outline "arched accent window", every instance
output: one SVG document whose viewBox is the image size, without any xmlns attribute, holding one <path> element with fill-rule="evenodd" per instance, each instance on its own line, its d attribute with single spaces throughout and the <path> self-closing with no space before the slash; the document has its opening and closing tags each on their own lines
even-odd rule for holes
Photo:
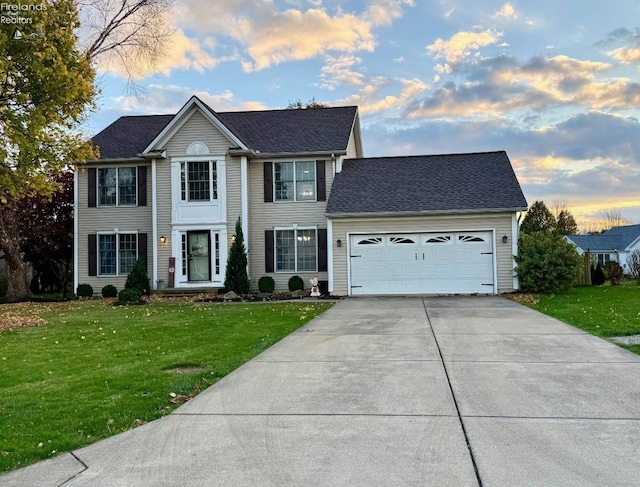
<svg viewBox="0 0 640 487">
<path fill-rule="evenodd" d="M 415 244 L 415 241 L 409 238 L 399 237 L 390 237 L 390 243 L 393 244 Z"/>
<path fill-rule="evenodd" d="M 209 150 L 206 144 L 205 144 L 201 142 L 192 142 L 188 147 L 186 151 L 187 156 L 188 155 L 207 155 L 209 154 Z"/>
<path fill-rule="evenodd" d="M 358 242 L 358 245 L 374 245 L 381 244 L 382 242 L 382 238 L 380 237 L 374 237 L 370 238 L 367 238 L 362 240 Z"/>
</svg>

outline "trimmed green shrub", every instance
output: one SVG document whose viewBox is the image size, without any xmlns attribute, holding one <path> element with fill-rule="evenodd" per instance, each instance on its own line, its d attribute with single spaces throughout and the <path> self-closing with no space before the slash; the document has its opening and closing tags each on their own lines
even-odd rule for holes
<svg viewBox="0 0 640 487">
<path fill-rule="evenodd" d="M 259 291 L 262 293 L 273 293 L 273 292 L 275 288 L 275 283 L 274 279 L 270 276 L 264 276 L 259 279 L 258 284 Z"/>
<path fill-rule="evenodd" d="M 103 298 L 108 298 L 117 297 L 118 293 L 116 287 L 112 285 L 107 285 L 102 288 L 101 294 L 102 293 Z"/>
<path fill-rule="evenodd" d="M 125 289 L 137 289 L 141 295 L 150 295 L 150 282 L 146 267 L 146 262 L 137 259 L 127 277 L 125 284 Z"/>
<path fill-rule="evenodd" d="M 296 290 L 304 290 L 304 282 L 302 278 L 298 276 L 293 276 L 289 279 L 288 284 L 288 289 L 292 292 Z"/>
<path fill-rule="evenodd" d="M 623 271 L 621 266 L 617 262 L 613 261 L 605 262 L 604 274 L 606 279 L 610 281 L 611 285 L 614 286 L 619 285 L 622 279 L 623 275 Z"/>
<path fill-rule="evenodd" d="M 604 271 L 600 263 L 598 262 L 596 266 L 592 275 L 592 284 L 595 285 L 602 285 L 604 284 L 606 279 L 605 278 Z"/>
<path fill-rule="evenodd" d="M 142 295 L 138 289 L 132 288 L 125 288 L 119 292 L 118 297 L 120 303 L 127 303 L 138 302 Z"/>
<path fill-rule="evenodd" d="M 92 286 L 88 284 L 79 284 L 76 293 L 78 297 L 92 297 L 94 292 Z"/>
<path fill-rule="evenodd" d="M 238 217 L 235 228 L 235 239 L 230 248 L 226 266 L 224 286 L 225 292 L 234 291 L 236 294 L 240 295 L 249 293 L 250 287 L 250 281 L 247 272 L 247 255 L 244 243 L 244 239 L 240 217 Z"/>
<path fill-rule="evenodd" d="M 514 258 L 517 264 L 516 271 L 520 281 L 521 289 L 527 292 L 563 292 L 569 290 L 574 284 L 579 272 L 582 261 L 574 246 L 566 241 L 562 236 L 551 234 L 541 230 L 530 235 L 521 233 L 519 240 L 519 253 Z"/>
</svg>

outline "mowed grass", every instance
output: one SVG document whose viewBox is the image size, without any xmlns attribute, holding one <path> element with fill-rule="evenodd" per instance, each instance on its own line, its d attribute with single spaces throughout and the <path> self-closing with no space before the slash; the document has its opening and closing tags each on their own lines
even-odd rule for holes
<svg viewBox="0 0 640 487">
<path fill-rule="evenodd" d="M 635 281 L 627 280 L 618 286 L 612 286 L 607 283 L 602 286 L 582 286 L 574 288 L 571 292 L 563 294 L 541 295 L 538 303 L 531 306 L 541 312 L 561 320 L 597 336 L 605 338 L 640 334 L 640 287 Z M 640 354 L 640 345 L 624 346 L 635 353 Z"/>
<path fill-rule="evenodd" d="M 146 305 L 122 307 L 103 301 L 85 301 L 58 305 L 28 304 L 0 306 L 0 320 L 15 321 L 22 315 L 35 324 L 46 322 L 45 326 L 18 328 L 0 331 L 0 472 L 23 466 L 119 433 L 167 414 L 178 406 L 170 401 L 198 393 L 330 307 L 330 303 L 265 303 L 243 304 L 150 303 Z"/>
</svg>

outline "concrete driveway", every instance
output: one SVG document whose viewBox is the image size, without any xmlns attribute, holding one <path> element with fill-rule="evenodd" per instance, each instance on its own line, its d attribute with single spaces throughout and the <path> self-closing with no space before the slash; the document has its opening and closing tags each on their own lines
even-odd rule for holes
<svg viewBox="0 0 640 487">
<path fill-rule="evenodd" d="M 409 297 L 405 298 L 351 298 L 340 303 L 166 417 L 107 440 L 0 477 L 2 486 L 395 486 L 640 486 L 640 358 L 618 347 L 500 297 Z"/>
</svg>

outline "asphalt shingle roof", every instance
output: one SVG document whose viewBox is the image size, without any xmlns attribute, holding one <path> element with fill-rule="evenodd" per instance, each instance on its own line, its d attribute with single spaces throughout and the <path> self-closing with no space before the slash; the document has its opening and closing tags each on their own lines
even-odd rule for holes
<svg viewBox="0 0 640 487">
<path fill-rule="evenodd" d="M 462 210 L 506 209 L 526 209 L 527 204 L 508 157 L 504 151 L 494 152 L 440 155 L 369 158 L 344 160 L 342 172 L 336 175 L 327 206 L 327 214 L 434 212 L 446 212 Z"/>
<path fill-rule="evenodd" d="M 569 235 L 568 237 L 583 250 L 600 251 L 604 251 L 623 250 L 630 246 L 640 235 L 640 225 L 628 225 L 613 228 L 600 235 Z"/>
<path fill-rule="evenodd" d="M 266 153 L 276 153 L 287 152 L 296 153 L 342 151 L 346 150 L 357 112 L 356 106 L 316 109 L 298 109 L 240 112 L 228 112 L 216 113 L 217 117 L 242 141 L 251 149 Z"/>
<path fill-rule="evenodd" d="M 145 149 L 171 120 L 175 115 L 154 115 L 150 116 L 125 116 L 121 117 L 100 132 L 92 138 L 93 143 L 98 146 L 100 153 L 100 159 L 109 159 L 134 158 Z"/>
<path fill-rule="evenodd" d="M 299 109 L 235 112 L 215 112 L 207 107 L 228 129 L 250 149 L 265 153 L 292 153 L 335 152 L 346 150 L 357 112 L 357 106 L 317 109 Z M 145 149 L 172 119 L 175 115 L 157 115 L 153 116 L 123 116 L 96 135 L 92 140 L 100 148 L 100 159 L 111 159 L 135 157 Z"/>
</svg>

